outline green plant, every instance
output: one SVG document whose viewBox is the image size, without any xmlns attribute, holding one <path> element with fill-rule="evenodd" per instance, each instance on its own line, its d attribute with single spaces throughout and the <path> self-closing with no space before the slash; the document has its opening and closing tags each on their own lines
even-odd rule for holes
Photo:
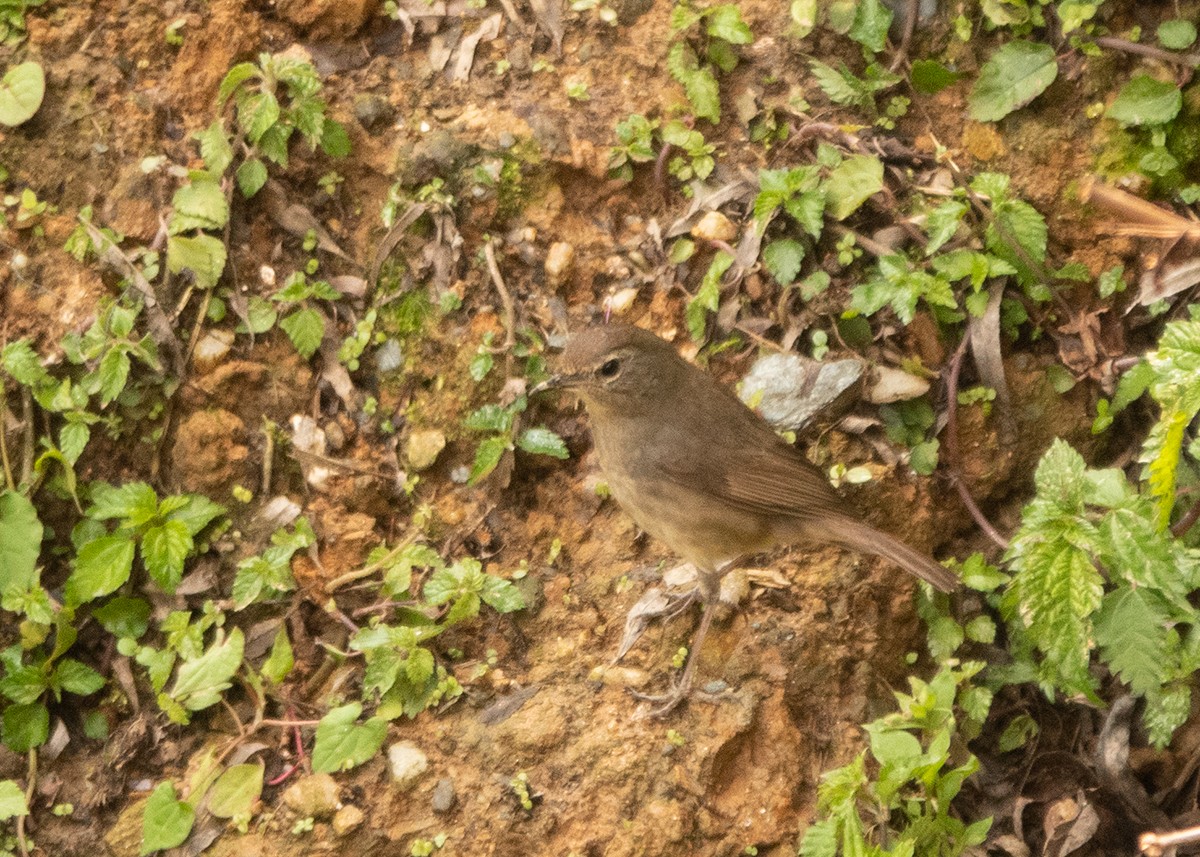
<svg viewBox="0 0 1200 857">
<path fill-rule="evenodd" d="M 327 116 L 327 105 L 319 96 L 322 84 L 312 63 L 282 54 L 262 53 L 256 63 L 241 63 L 232 67 L 220 84 L 217 100 L 217 109 L 223 113 L 228 103 L 233 105 L 232 131 L 227 129 L 223 115 L 197 135 L 205 163 L 211 172 L 220 175 L 241 156 L 235 174 L 239 188 L 245 197 L 253 196 L 267 182 L 267 161 L 286 168 L 289 158 L 289 142 L 297 131 L 315 152 L 318 147 L 331 157 L 342 157 L 350 152 L 349 138 L 341 124 Z"/>
<path fill-rule="evenodd" d="M 667 66 L 672 76 L 683 86 L 694 115 L 718 125 L 720 121 L 720 101 L 717 72 L 728 73 L 738 64 L 737 46 L 753 43 L 753 34 L 742 19 L 740 9 L 735 4 L 723 4 L 700 10 L 683 1 L 672 8 L 671 26 L 675 37 L 668 51 Z"/>
<path fill-rule="evenodd" d="M 41 104 L 45 89 L 45 79 L 44 72 L 40 64 L 35 62 L 26 62 L 17 65 L 8 70 L 0 81 L 0 124 L 8 126 L 17 126 L 29 120 L 37 111 Z M 0 33 L 4 28 L 4 8 L 0 0 Z"/>
<path fill-rule="evenodd" d="M 17 44 L 26 38 L 26 27 L 25 16 L 28 9 L 42 5 L 46 0 L 0 0 L 0 42 L 10 46 Z"/>
<path fill-rule="evenodd" d="M 978 732 L 990 708 L 991 692 L 971 682 L 984 665 L 978 662 L 952 663 L 944 664 L 929 683 L 910 676 L 911 694 L 895 693 L 898 711 L 863 726 L 870 744 L 852 763 L 824 774 L 818 792 L 817 820 L 805 832 L 798 852 L 803 857 L 830 857 L 859 854 L 899 857 L 919 855 L 960 855 L 983 844 L 993 819 L 986 818 L 968 824 L 950 814 L 950 806 L 966 779 L 978 770 L 979 761 L 954 745 Z"/>
<path fill-rule="evenodd" d="M 1060 440 L 1044 456 L 1035 475 L 1037 494 L 1022 514 L 1022 524 L 1006 555 L 1016 573 L 1000 604 L 1014 638 L 1013 650 L 1020 656 L 1006 678 L 1037 681 L 1046 693 L 1062 692 L 1095 698 L 1100 684 L 1091 666 L 1093 654 L 1147 703 L 1142 717 L 1153 744 L 1163 746 L 1190 712 L 1190 677 L 1200 664 L 1200 615 L 1187 597 L 1200 586 L 1200 554 L 1171 533 L 1170 526 L 1180 484 L 1195 484 L 1200 446 L 1186 443 L 1186 429 L 1200 411 L 1200 395 L 1195 380 L 1200 369 L 1200 321 L 1169 322 L 1155 351 L 1146 360 L 1152 374 L 1147 388 L 1162 412 L 1143 445 L 1142 491 L 1116 469 L 1088 469 L 1080 455 Z"/>
<path fill-rule="evenodd" d="M 517 417 L 526 410 L 528 403 L 526 397 L 520 396 L 509 405 L 487 404 L 467 416 L 462 427 L 472 431 L 482 432 L 488 435 L 479 443 L 470 473 L 469 481 L 473 484 L 488 476 L 498 465 L 505 454 L 519 448 L 526 452 L 564 459 L 569 455 L 564 442 L 557 434 L 543 426 L 520 428 Z"/>
</svg>

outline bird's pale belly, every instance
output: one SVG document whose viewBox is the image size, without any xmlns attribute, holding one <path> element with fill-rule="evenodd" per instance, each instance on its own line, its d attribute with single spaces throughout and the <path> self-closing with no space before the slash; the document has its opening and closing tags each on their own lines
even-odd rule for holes
<svg viewBox="0 0 1200 857">
<path fill-rule="evenodd" d="M 758 518 L 727 507 L 719 507 L 708 498 L 670 482 L 639 478 L 636 484 L 623 474 L 606 473 L 612 496 L 644 531 L 670 548 L 683 559 L 694 564 L 703 571 L 712 572 L 741 556 L 770 548 L 775 542 L 769 528 Z"/>
</svg>

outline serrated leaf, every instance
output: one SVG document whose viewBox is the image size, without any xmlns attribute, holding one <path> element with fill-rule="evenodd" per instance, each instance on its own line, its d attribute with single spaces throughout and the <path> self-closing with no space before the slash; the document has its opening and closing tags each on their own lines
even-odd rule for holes
<svg viewBox="0 0 1200 857">
<path fill-rule="evenodd" d="M 201 156 L 208 171 L 217 176 L 223 175 L 233 159 L 233 151 L 223 124 L 220 119 L 216 119 L 213 123 L 203 130 L 196 132 L 193 136 L 199 143 Z"/>
<path fill-rule="evenodd" d="M 804 245 L 793 239 L 781 239 L 768 243 L 763 249 L 762 254 L 763 264 L 774 279 L 781 285 L 787 285 L 795 281 L 800 272 L 805 253 Z"/>
<path fill-rule="evenodd" d="M 141 543 L 141 554 L 143 562 L 152 579 L 168 594 L 172 594 L 182 577 L 184 561 L 190 554 L 194 546 L 192 537 L 187 527 L 181 520 L 167 520 L 162 525 L 149 528 L 143 535 Z"/>
<path fill-rule="evenodd" d="M 289 337 L 297 351 L 305 360 L 309 359 L 319 348 L 325 332 L 325 321 L 321 313 L 311 307 L 302 307 L 279 320 L 279 325 Z"/>
<path fill-rule="evenodd" d="M 268 171 L 262 161 L 256 158 L 248 158 L 238 168 L 236 172 L 236 179 L 240 191 L 245 198 L 253 197 L 266 183 L 268 179 Z"/>
<path fill-rule="evenodd" d="M 252 63 L 244 62 L 232 67 L 223 79 L 218 89 L 218 110 L 239 86 L 244 82 L 260 75 L 258 67 Z"/>
<path fill-rule="evenodd" d="M 275 96 L 271 92 L 259 91 L 248 95 L 239 94 L 238 103 L 238 121 L 245 133 L 248 140 L 253 144 L 259 143 L 266 132 L 280 120 L 280 106 Z"/>
<path fill-rule="evenodd" d="M 0 720 L 0 737 L 5 745 L 15 753 L 23 754 L 45 743 L 49 735 L 49 712 L 45 705 L 39 702 L 25 704 L 13 704 L 6 707 Z"/>
<path fill-rule="evenodd" d="M 87 517 L 97 521 L 117 519 L 138 522 L 148 520 L 157 514 L 158 506 L 158 496 L 151 486 L 143 482 L 128 482 L 116 487 L 103 482 L 94 482 L 91 486 L 91 504 L 87 510 Z"/>
<path fill-rule="evenodd" d="M 569 454 L 565 442 L 558 434 L 547 428 L 539 426 L 526 429 L 519 436 L 516 441 L 516 446 L 528 453 L 545 455 L 562 460 L 569 458 Z"/>
<path fill-rule="evenodd" d="M 227 256 L 225 244 L 216 237 L 205 235 L 191 237 L 179 235 L 168 237 L 167 246 L 167 258 L 168 270 L 174 274 L 179 274 L 186 270 L 192 273 L 199 288 L 206 289 L 215 286 L 224 271 Z"/>
<path fill-rule="evenodd" d="M 926 219 L 925 230 L 929 238 L 925 251 L 927 256 L 931 256 L 956 234 L 963 217 L 968 207 L 966 203 L 958 200 L 948 200 L 931 211 Z"/>
<path fill-rule="evenodd" d="M 387 721 L 378 717 L 371 718 L 362 724 L 355 723 L 362 711 L 361 704 L 354 703 L 331 710 L 322 718 L 316 730 L 315 746 L 311 757 L 314 771 L 329 773 L 351 769 L 373 757 L 380 749 L 386 735 Z"/>
<path fill-rule="evenodd" d="M 1182 92 L 1173 82 L 1160 81 L 1147 75 L 1137 75 L 1123 87 L 1107 110 L 1106 115 L 1126 126 L 1165 124 L 1173 120 L 1180 112 L 1183 102 Z"/>
<path fill-rule="evenodd" d="M 131 573 L 134 554 L 134 541 L 126 534 L 115 534 L 94 539 L 83 546 L 76 556 L 75 568 L 65 584 L 66 599 L 69 604 L 80 605 L 113 592 L 127 581 Z"/>
<path fill-rule="evenodd" d="M 834 219 L 840 221 L 856 210 L 870 197 L 883 188 L 883 163 L 877 158 L 870 155 L 853 155 L 843 160 L 841 164 L 832 170 L 824 185 L 828 211 Z"/>
<path fill-rule="evenodd" d="M 468 480 L 469 484 L 475 484 L 490 474 L 498 465 L 505 452 L 509 449 L 509 439 L 502 434 L 482 440 L 477 449 Z"/>
<path fill-rule="evenodd" d="M 86 696 L 97 692 L 105 686 L 106 680 L 99 672 L 72 658 L 63 658 L 57 663 L 54 674 L 54 682 L 65 691 L 81 696 Z"/>
<path fill-rule="evenodd" d="M 178 189 L 172 199 L 172 213 L 168 228 L 169 235 L 177 235 L 199 229 L 213 231 L 223 229 L 229 219 L 229 206 L 215 174 L 204 172 L 193 173 L 192 180 Z"/>
<path fill-rule="evenodd" d="M 6 344 L 0 354 L 0 367 L 22 386 L 34 387 L 53 380 L 42 365 L 41 360 L 28 340 L 20 339 Z"/>
<path fill-rule="evenodd" d="M 857 0 L 854 21 L 848 33 L 849 37 L 874 53 L 882 51 L 886 45 L 887 36 L 894 14 L 878 0 Z"/>
<path fill-rule="evenodd" d="M 194 807 L 177 799 L 174 785 L 168 780 L 156 786 L 146 803 L 144 810 L 142 828 L 142 841 L 140 855 L 145 856 L 155 851 L 173 848 L 183 843 L 191 832 L 195 819 Z"/>
<path fill-rule="evenodd" d="M 514 416 L 511 410 L 494 403 L 482 406 L 465 418 L 462 425 L 469 430 L 506 433 L 511 429 Z"/>
<path fill-rule="evenodd" d="M 479 593 L 482 601 L 500 613 L 514 612 L 525 607 L 525 601 L 520 591 L 509 581 L 489 574 L 484 576 L 484 581 Z"/>
<path fill-rule="evenodd" d="M 143 598 L 115 597 L 91 613 L 111 635 L 118 637 L 140 638 L 148 629 L 150 614 L 150 605 Z"/>
<path fill-rule="evenodd" d="M 350 137 L 341 123 L 326 117 L 321 134 L 321 147 L 325 154 L 336 159 L 344 158 L 350 154 L 352 148 Z"/>
<path fill-rule="evenodd" d="M 43 535 L 43 528 L 33 504 L 23 495 L 14 491 L 6 490 L 0 493 L 0 595 L 16 592 L 24 592 L 38 584 L 39 576 L 36 564 L 39 557 Z"/>
<path fill-rule="evenodd" d="M 160 510 L 171 520 L 181 522 L 191 536 L 197 535 L 214 520 L 224 514 L 226 509 L 203 495 L 189 494 L 177 497 L 184 502 L 172 509 L 165 509 L 167 500 L 171 499 L 164 500 L 164 508 Z"/>
<path fill-rule="evenodd" d="M 19 125 L 29 120 L 38 110 L 43 100 L 45 89 L 45 76 L 41 65 L 35 62 L 23 62 L 9 69 L 0 80 L 0 123 L 11 127 Z"/>
<path fill-rule="evenodd" d="M 743 45 L 753 43 L 753 35 L 750 29 L 742 19 L 739 7 L 734 4 L 725 4 L 706 9 L 705 26 L 708 35 L 725 41 L 731 44 Z"/>
<path fill-rule="evenodd" d="M 1142 696 L 1160 689 L 1166 677 L 1168 657 L 1165 635 L 1168 617 L 1161 600 L 1145 589 L 1124 586 L 1106 595 L 1095 618 L 1096 642 L 1109 666 L 1137 695 Z"/>
<path fill-rule="evenodd" d="M 216 640 L 202 656 L 185 662 L 179 668 L 176 681 L 169 695 L 188 711 L 198 711 L 218 703 L 222 693 L 232 685 L 231 680 L 243 661 L 244 641 L 241 629 L 235 627 L 224 640 Z"/>
<path fill-rule="evenodd" d="M 953 72 L 937 61 L 926 59 L 917 59 L 912 62 L 910 72 L 910 79 L 914 89 L 921 93 L 929 95 L 937 93 L 956 82 L 964 75 L 960 72 Z"/>
<path fill-rule="evenodd" d="M 131 366 L 131 362 L 127 350 L 118 343 L 109 348 L 101 359 L 97 371 L 97 375 L 100 386 L 100 401 L 102 406 L 106 406 L 116 399 L 124 389 L 126 385 Z"/>
<path fill-rule="evenodd" d="M 1001 47 L 983 66 L 969 99 L 970 116 L 979 122 L 996 121 L 1027 104 L 1047 89 L 1057 76 L 1058 69 L 1054 48 L 1047 44 L 1016 40 Z"/>
</svg>

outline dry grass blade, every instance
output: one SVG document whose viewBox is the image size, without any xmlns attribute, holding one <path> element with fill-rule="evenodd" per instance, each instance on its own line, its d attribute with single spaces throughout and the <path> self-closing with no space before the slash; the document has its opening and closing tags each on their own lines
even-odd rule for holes
<svg viewBox="0 0 1200 857">
<path fill-rule="evenodd" d="M 1099 183 L 1094 177 L 1089 176 L 1080 184 L 1080 197 L 1083 202 L 1092 204 L 1119 219 L 1121 223 L 1112 225 L 1111 234 L 1173 239 L 1200 240 L 1200 222 L 1183 217 L 1123 190 Z"/>
</svg>

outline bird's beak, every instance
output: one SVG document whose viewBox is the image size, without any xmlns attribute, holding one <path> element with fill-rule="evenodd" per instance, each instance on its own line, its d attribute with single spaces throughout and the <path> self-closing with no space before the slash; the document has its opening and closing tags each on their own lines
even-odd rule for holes
<svg viewBox="0 0 1200 857">
<path fill-rule="evenodd" d="M 586 376 L 582 373 L 562 373 L 551 376 L 530 389 L 528 395 L 534 395 L 551 390 L 570 389 L 581 384 Z"/>
</svg>

